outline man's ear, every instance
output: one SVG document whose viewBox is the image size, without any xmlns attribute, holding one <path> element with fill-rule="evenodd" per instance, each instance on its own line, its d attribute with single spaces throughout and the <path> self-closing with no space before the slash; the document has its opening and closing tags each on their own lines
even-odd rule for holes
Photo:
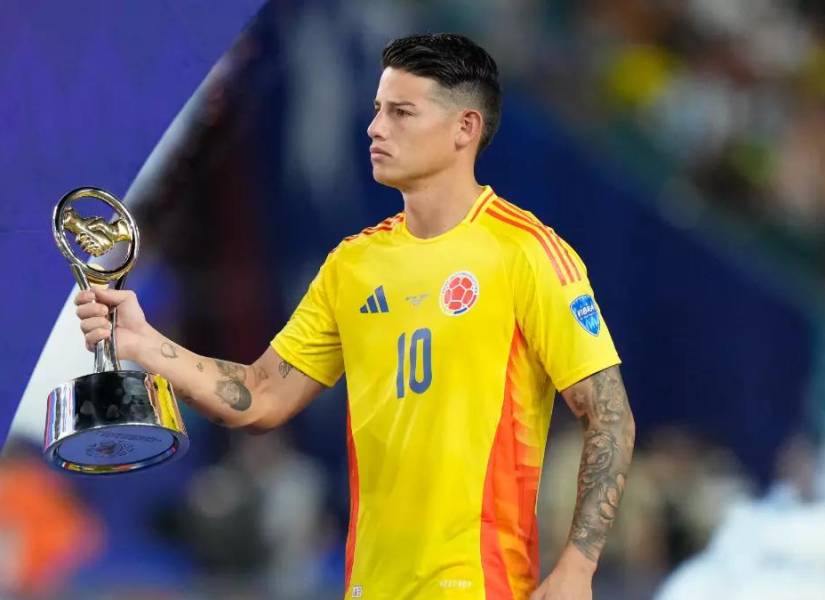
<svg viewBox="0 0 825 600">
<path fill-rule="evenodd" d="M 482 114 L 477 109 L 464 109 L 458 117 L 458 128 L 455 139 L 456 149 L 462 149 L 468 146 L 477 145 L 480 139 L 482 132 L 484 123 Z"/>
</svg>

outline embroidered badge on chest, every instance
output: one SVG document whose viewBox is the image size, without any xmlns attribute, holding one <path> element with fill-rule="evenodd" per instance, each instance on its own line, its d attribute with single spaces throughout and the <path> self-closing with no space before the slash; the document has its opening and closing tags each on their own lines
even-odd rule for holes
<svg viewBox="0 0 825 600">
<path fill-rule="evenodd" d="M 439 301 L 442 311 L 449 316 L 457 316 L 465 313 L 471 309 L 478 299 L 479 293 L 479 285 L 475 276 L 471 273 L 467 271 L 460 271 L 449 276 L 446 280 L 441 289 Z"/>
</svg>

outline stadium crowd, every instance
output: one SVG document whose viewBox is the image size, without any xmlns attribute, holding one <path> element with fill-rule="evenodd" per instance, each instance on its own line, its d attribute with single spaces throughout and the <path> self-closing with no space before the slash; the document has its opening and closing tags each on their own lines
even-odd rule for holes
<svg viewBox="0 0 825 600">
<path fill-rule="evenodd" d="M 788 2 L 776 0 L 696 0 L 655 2 L 651 0 L 588 0 L 581 2 L 522 0 L 515 2 L 486 1 L 479 3 L 427 3 L 437 22 L 452 22 L 477 34 L 505 66 L 504 71 L 538 93 L 580 133 L 611 142 L 618 136 L 632 140 L 624 158 L 644 170 L 668 173 L 667 191 L 683 190 L 754 228 L 792 257 L 822 275 L 825 262 L 825 114 L 825 10 L 821 3 L 804 0 Z"/>
</svg>

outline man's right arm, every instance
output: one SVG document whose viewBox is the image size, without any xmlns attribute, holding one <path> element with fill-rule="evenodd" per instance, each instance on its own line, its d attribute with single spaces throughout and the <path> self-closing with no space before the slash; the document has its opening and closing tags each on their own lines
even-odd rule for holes
<svg viewBox="0 0 825 600">
<path fill-rule="evenodd" d="M 96 343 L 111 334 L 107 315 L 109 307 L 118 307 L 116 339 L 119 357 L 139 363 L 147 371 L 161 375 L 169 380 L 179 397 L 212 421 L 233 428 L 248 428 L 254 431 L 265 431 L 283 423 L 306 406 L 325 387 L 289 364 L 270 346 L 251 366 L 198 355 L 175 343 L 153 328 L 146 320 L 133 292 L 95 288 L 78 294 L 75 302 L 88 349 L 93 350 Z"/>
</svg>

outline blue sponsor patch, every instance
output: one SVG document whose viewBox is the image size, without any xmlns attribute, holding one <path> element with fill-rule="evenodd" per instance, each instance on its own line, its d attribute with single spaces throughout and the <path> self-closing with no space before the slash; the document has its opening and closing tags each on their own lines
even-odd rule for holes
<svg viewBox="0 0 825 600">
<path fill-rule="evenodd" d="M 586 331 L 594 336 L 598 336 L 600 331 L 600 317 L 594 300 L 591 295 L 581 295 L 574 299 L 570 306 L 573 314 L 578 322 Z"/>
</svg>

